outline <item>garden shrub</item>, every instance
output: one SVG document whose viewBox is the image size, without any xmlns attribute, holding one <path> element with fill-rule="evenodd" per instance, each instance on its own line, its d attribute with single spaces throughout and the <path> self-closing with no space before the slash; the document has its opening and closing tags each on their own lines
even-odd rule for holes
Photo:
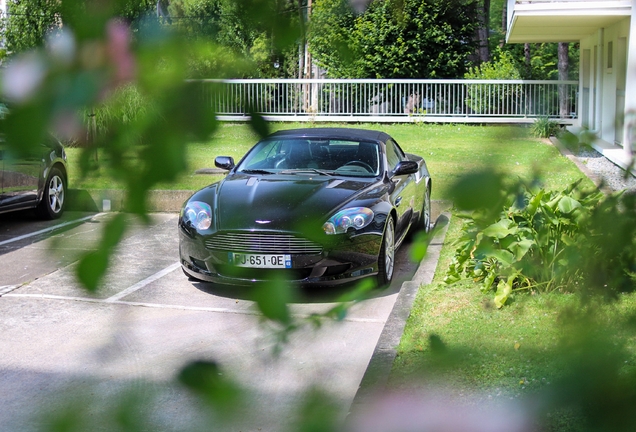
<svg viewBox="0 0 636 432">
<path fill-rule="evenodd" d="M 466 104 L 474 114 L 488 114 L 496 112 L 504 113 L 508 111 L 511 112 L 523 112 L 523 87 L 519 84 L 510 84 L 494 86 L 486 84 L 469 84 L 467 85 L 467 93 Z M 503 51 L 499 53 L 499 58 L 495 61 L 482 63 L 479 67 L 471 67 L 463 78 L 470 80 L 521 80 L 521 75 L 517 69 L 511 53 Z M 514 100 L 521 104 L 520 106 L 510 105 L 505 101 Z"/>
<path fill-rule="evenodd" d="M 546 116 L 544 116 L 536 119 L 532 126 L 532 135 L 539 138 L 548 138 L 551 136 L 556 136 L 560 129 L 560 125 L 557 121 L 553 120 Z"/>
<path fill-rule="evenodd" d="M 144 116 L 149 109 L 152 109 L 152 103 L 145 97 L 137 86 L 132 84 L 128 84 L 122 86 L 114 91 L 110 98 L 102 104 L 92 109 L 86 111 L 86 120 L 88 130 L 93 126 L 90 123 L 94 115 L 96 132 L 99 135 L 103 135 L 109 132 L 113 125 L 118 124 L 129 125 L 133 123 Z"/>
<path fill-rule="evenodd" d="M 495 305 L 501 308 L 515 291 L 546 292 L 558 289 L 570 291 L 585 289 L 600 290 L 605 294 L 613 295 L 618 292 L 633 290 L 636 279 L 636 200 L 634 195 L 618 193 L 607 197 L 597 190 L 583 190 L 579 187 L 580 179 L 562 191 L 550 191 L 531 185 L 522 184 L 509 194 L 501 211 L 493 218 L 484 208 L 462 216 L 466 221 L 445 281 L 451 284 L 465 276 L 481 283 L 483 292 L 495 291 Z"/>
</svg>

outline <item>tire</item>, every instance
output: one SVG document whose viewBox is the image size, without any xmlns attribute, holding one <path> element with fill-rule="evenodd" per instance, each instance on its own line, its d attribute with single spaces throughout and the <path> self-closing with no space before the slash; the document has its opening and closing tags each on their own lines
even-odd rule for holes
<svg viewBox="0 0 636 432">
<path fill-rule="evenodd" d="M 395 231 L 393 218 L 389 216 L 386 223 L 380 251 L 378 258 L 378 273 L 377 278 L 378 286 L 383 287 L 389 285 L 393 276 L 395 264 Z"/>
<path fill-rule="evenodd" d="M 36 209 L 37 214 L 42 218 L 50 220 L 59 218 L 62 214 L 64 210 L 66 193 L 66 178 L 58 168 L 52 167 L 45 182 L 42 194 L 42 198 Z"/>
</svg>

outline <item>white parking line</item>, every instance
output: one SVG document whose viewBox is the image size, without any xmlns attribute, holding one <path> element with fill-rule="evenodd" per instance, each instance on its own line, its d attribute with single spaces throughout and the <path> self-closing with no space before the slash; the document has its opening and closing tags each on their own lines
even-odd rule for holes
<svg viewBox="0 0 636 432">
<path fill-rule="evenodd" d="M 0 286 L 0 296 L 1 296 L 10 292 L 14 290 L 19 286 L 17 285 L 9 285 L 5 286 Z"/>
<path fill-rule="evenodd" d="M 117 301 L 126 296 L 142 288 L 160 278 L 180 267 L 180 261 L 173 264 L 156 273 L 126 289 L 106 299 L 105 302 L 113 302 Z"/>
<path fill-rule="evenodd" d="M 57 229 L 62 228 L 66 226 L 79 223 L 99 216 L 106 213 L 98 213 L 93 215 L 88 216 L 78 219 L 66 222 L 56 225 L 37 231 L 0 242 L 0 246 L 35 236 L 53 231 Z"/>
<path fill-rule="evenodd" d="M 103 303 L 160 309 L 165 309 L 206 312 L 229 314 L 258 316 L 262 315 L 257 309 L 237 309 L 209 307 L 163 304 L 139 302 L 117 301 L 111 301 L 100 299 L 91 298 L 40 294 L 7 294 L 3 297 L 22 298 L 31 298 L 49 300 L 74 301 L 81 302 L 105 304 Z M 369 323 L 375 323 L 384 324 L 386 321 L 382 319 L 370 318 L 346 317 L 340 321 L 346 322 Z M 308 318 L 314 316 L 314 314 L 301 314 L 291 313 L 294 318 Z"/>
</svg>

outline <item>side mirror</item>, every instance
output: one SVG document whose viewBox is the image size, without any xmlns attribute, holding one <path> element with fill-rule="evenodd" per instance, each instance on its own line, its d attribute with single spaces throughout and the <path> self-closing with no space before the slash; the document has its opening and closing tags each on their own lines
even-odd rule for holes
<svg viewBox="0 0 636 432">
<path fill-rule="evenodd" d="M 391 176 L 395 176 L 415 174 L 419 169 L 419 164 L 414 161 L 400 161 L 397 165 L 393 171 Z"/>
<path fill-rule="evenodd" d="M 233 169 L 235 165 L 234 161 L 232 157 L 224 156 L 219 156 L 215 158 L 215 166 L 222 169 L 229 170 Z"/>
</svg>

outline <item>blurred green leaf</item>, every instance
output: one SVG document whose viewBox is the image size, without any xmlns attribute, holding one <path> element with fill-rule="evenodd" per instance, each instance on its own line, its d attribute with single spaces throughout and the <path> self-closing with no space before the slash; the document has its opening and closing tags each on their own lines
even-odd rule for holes
<svg viewBox="0 0 636 432">
<path fill-rule="evenodd" d="M 185 366 L 180 372 L 178 376 L 179 382 L 198 395 L 205 401 L 215 408 L 217 413 L 225 417 L 230 416 L 242 408 L 243 399 L 242 392 L 236 384 L 225 376 L 217 364 L 213 362 L 200 360 L 192 362 Z"/>
<path fill-rule="evenodd" d="M 250 120 L 251 118 L 250 124 L 255 133 L 261 138 L 267 137 L 270 133 L 269 125 L 262 115 L 258 113 L 251 107 L 249 109 Z"/>
<path fill-rule="evenodd" d="M 333 432 L 340 429 L 340 408 L 332 396 L 325 393 L 317 389 L 311 389 L 305 396 L 298 411 L 297 418 L 293 430 L 299 432 Z"/>
<path fill-rule="evenodd" d="M 268 319 L 287 325 L 291 324 L 291 316 L 287 305 L 293 301 L 292 288 L 290 283 L 282 280 L 276 280 L 255 287 L 253 293 L 253 298 L 262 314 Z"/>
<path fill-rule="evenodd" d="M 48 107 L 41 103 L 30 102 L 12 107 L 6 117 L 0 121 L 0 130 L 11 149 L 11 153 L 16 157 L 26 157 L 31 155 L 40 153 L 40 146 L 45 140 L 47 130 L 47 118 L 50 114 Z"/>
<path fill-rule="evenodd" d="M 456 207 L 460 210 L 469 211 L 484 209 L 491 210 L 501 205 L 503 185 L 501 176 L 491 171 L 484 171 L 465 174 L 454 184 L 450 187 L 450 194 Z"/>
<path fill-rule="evenodd" d="M 125 232 L 127 224 L 125 214 L 119 213 L 105 224 L 104 229 L 99 246 L 99 249 L 84 256 L 80 260 L 77 269 L 77 275 L 79 280 L 89 291 L 94 292 L 98 289 L 100 283 L 107 271 L 110 259 L 114 249 L 121 240 Z"/>
<path fill-rule="evenodd" d="M 126 217 L 124 213 L 118 213 L 111 219 L 106 223 L 103 235 L 101 244 L 102 248 L 110 251 L 113 250 L 122 239 L 125 232 L 127 226 Z"/>
<path fill-rule="evenodd" d="M 428 340 L 429 346 L 432 352 L 437 353 L 442 353 L 446 351 L 447 349 L 446 344 L 445 344 L 440 336 L 436 334 L 430 334 L 428 338 Z"/>
<path fill-rule="evenodd" d="M 94 292 L 98 289 L 99 283 L 106 272 L 109 262 L 109 251 L 104 249 L 99 250 L 85 255 L 80 259 L 77 269 L 77 275 L 79 280 L 87 290 Z"/>
</svg>

